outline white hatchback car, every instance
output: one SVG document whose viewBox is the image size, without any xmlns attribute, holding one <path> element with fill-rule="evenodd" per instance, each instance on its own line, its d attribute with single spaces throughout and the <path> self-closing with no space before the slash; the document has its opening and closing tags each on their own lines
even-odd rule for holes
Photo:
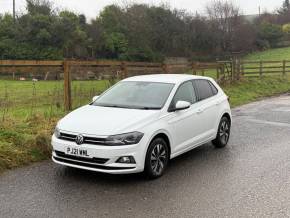
<svg viewBox="0 0 290 218">
<path fill-rule="evenodd" d="M 150 75 L 131 77 L 119 82 L 101 95 L 94 98 L 92 103 L 77 109 L 69 114 L 59 121 L 52 137 L 52 144 L 53 148 L 52 159 L 55 163 L 77 168 L 114 174 L 135 173 L 144 171 L 150 178 L 156 178 L 162 175 L 168 164 L 169 160 L 196 147 L 212 141 L 215 146 L 219 148 L 226 146 L 230 136 L 231 114 L 228 98 L 214 80 L 210 78 L 190 75 L 183 75 L 164 74 L 160 75 Z"/>
</svg>

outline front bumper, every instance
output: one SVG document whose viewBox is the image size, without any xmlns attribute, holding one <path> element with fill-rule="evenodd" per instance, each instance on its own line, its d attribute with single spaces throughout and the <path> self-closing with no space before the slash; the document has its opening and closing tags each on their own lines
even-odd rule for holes
<svg viewBox="0 0 290 218">
<path fill-rule="evenodd" d="M 78 145 L 74 142 L 67 141 L 58 139 L 54 136 L 52 138 L 52 144 L 53 150 L 52 155 L 52 159 L 55 163 L 71 167 L 94 171 L 113 174 L 125 174 L 142 172 L 144 170 L 145 154 L 145 145 L 143 142 L 143 138 L 137 145 L 119 146 L 103 146 L 86 144 Z M 90 158 L 80 158 L 73 156 L 65 155 L 65 151 L 68 146 L 75 148 L 83 148 L 87 150 L 90 155 Z M 117 159 L 123 156 L 133 156 L 136 163 L 132 164 L 116 163 Z"/>
</svg>

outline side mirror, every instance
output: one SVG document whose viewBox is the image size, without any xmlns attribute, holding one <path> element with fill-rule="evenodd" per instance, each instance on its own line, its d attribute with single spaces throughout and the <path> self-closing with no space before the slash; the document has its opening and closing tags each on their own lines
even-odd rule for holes
<svg viewBox="0 0 290 218">
<path fill-rule="evenodd" d="M 184 101 L 178 101 L 175 106 L 175 107 L 174 111 L 178 111 L 183 110 L 190 108 L 191 104 L 190 102 Z"/>
<path fill-rule="evenodd" d="M 95 96 L 92 98 L 92 102 L 96 101 L 99 97 L 100 96 Z"/>
</svg>

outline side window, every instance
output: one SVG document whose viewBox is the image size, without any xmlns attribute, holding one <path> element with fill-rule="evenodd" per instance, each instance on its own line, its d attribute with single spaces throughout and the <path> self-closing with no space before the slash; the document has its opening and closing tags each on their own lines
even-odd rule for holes
<svg viewBox="0 0 290 218">
<path fill-rule="evenodd" d="M 173 99 L 171 106 L 175 106 L 178 101 L 186 101 L 191 103 L 192 104 L 197 101 L 197 97 L 196 95 L 191 81 L 190 81 L 183 83 L 178 89 Z"/>
<path fill-rule="evenodd" d="M 210 84 L 207 80 L 199 79 L 201 80 L 195 80 L 194 83 L 199 96 L 199 100 L 203 100 L 208 98 L 214 95 L 212 88 Z"/>
</svg>

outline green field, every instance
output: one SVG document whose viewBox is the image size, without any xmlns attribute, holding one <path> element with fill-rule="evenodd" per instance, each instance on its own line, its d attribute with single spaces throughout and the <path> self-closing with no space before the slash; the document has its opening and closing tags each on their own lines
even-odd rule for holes
<svg viewBox="0 0 290 218">
<path fill-rule="evenodd" d="M 254 52 L 243 57 L 243 60 L 248 61 L 261 61 L 259 60 L 266 61 L 281 61 L 281 63 L 278 63 L 264 64 L 264 66 L 273 66 L 271 67 L 281 66 L 283 60 L 287 60 L 290 61 L 290 47 L 286 47 L 284 48 L 277 48 L 264 51 L 262 51 Z M 216 69 L 210 69 L 204 71 L 205 76 L 208 76 L 214 78 L 215 80 L 217 75 Z M 247 64 L 246 66 L 251 67 L 259 67 L 259 63 L 255 63 L 251 64 Z M 198 75 L 201 75 L 201 71 L 198 71 Z M 271 74 L 269 75 L 273 75 L 275 74 Z M 258 75 L 254 75 L 252 76 L 256 76 Z M 274 70 L 276 69 L 271 69 Z"/>
<path fill-rule="evenodd" d="M 24 81 L 0 80 L 0 103 L 1 107 L 0 112 L 0 118 L 2 118 L 4 112 L 6 112 L 5 117 L 10 117 L 25 118 L 33 113 L 42 113 L 46 116 L 54 116 L 59 113 L 62 113 L 64 109 L 63 81 L 37 81 L 39 82 Z M 99 81 L 72 81 L 72 90 L 73 108 L 76 108 L 90 101 L 93 96 L 97 95 L 112 85 L 108 81 L 103 80 Z"/>
<path fill-rule="evenodd" d="M 287 47 L 283 48 L 277 48 L 263 51 L 259 52 L 255 52 L 248 55 L 244 57 L 244 60 L 250 60 L 257 61 L 261 60 L 266 61 L 276 61 L 289 60 L 290 62 L 290 47 Z"/>
</svg>

